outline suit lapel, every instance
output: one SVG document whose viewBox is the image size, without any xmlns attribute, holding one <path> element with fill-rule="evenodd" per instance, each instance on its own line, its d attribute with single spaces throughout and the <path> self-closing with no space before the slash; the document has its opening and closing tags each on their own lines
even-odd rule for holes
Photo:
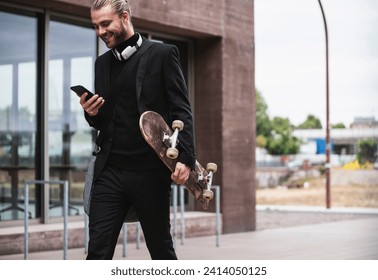
<svg viewBox="0 0 378 280">
<path fill-rule="evenodd" d="M 136 90 L 138 105 L 139 103 L 139 101 L 141 94 L 142 87 L 146 71 L 147 63 L 149 59 L 149 55 L 143 55 L 140 60 L 138 66 L 136 77 Z M 149 49 L 152 44 L 152 42 L 150 41 L 145 41 L 146 48 L 145 49 L 143 52 L 144 52 L 148 49 Z"/>
<path fill-rule="evenodd" d="M 106 52 L 107 58 L 102 60 L 103 62 L 101 66 L 101 73 L 103 73 L 103 76 L 99 78 L 103 81 L 99 84 L 103 86 L 100 90 L 102 92 L 103 92 L 102 96 L 106 97 L 110 96 L 111 92 L 110 87 L 110 63 L 112 54 L 111 51 Z"/>
</svg>

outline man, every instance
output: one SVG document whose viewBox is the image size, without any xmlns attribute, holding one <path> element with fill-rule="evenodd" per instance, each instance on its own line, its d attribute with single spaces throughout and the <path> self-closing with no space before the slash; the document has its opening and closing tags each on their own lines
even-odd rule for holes
<svg viewBox="0 0 378 280">
<path fill-rule="evenodd" d="M 95 67 L 95 96 L 86 101 L 87 92 L 81 96 L 80 103 L 85 112 L 85 116 L 89 124 L 100 132 L 96 142 L 98 150 L 94 171 L 93 187 L 89 215 L 89 245 L 87 259 L 112 259 L 120 230 L 125 219 L 133 208 L 141 224 L 148 249 L 152 259 L 177 259 L 170 232 L 170 187 L 172 180 L 179 185 L 188 179 L 190 171 L 195 166 L 195 150 L 193 136 L 193 122 L 191 110 L 187 95 L 187 89 L 179 61 L 178 49 L 174 46 L 150 41 L 135 33 L 131 21 L 130 7 L 127 0 L 96 0 L 91 7 L 91 19 L 97 35 L 102 39 L 110 50 L 96 59 Z M 171 174 L 154 152 L 143 139 L 139 129 L 139 116 L 148 109 L 160 113 L 168 124 L 177 119 L 183 121 L 185 128 L 179 136 L 179 156 L 175 171 Z"/>
</svg>

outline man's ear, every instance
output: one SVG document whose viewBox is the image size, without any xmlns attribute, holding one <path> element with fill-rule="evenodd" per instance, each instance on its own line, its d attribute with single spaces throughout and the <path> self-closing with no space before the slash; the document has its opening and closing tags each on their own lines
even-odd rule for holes
<svg viewBox="0 0 378 280">
<path fill-rule="evenodd" d="M 121 16 L 122 19 L 125 23 L 129 21 L 130 17 L 129 13 L 126 11 L 124 11 Z"/>
</svg>

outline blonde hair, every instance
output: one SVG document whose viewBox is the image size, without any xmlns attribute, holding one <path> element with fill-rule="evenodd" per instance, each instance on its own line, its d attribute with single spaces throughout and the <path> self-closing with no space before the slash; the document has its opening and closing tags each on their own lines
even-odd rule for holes
<svg viewBox="0 0 378 280">
<path fill-rule="evenodd" d="M 100 9 L 108 5 L 111 5 L 112 8 L 115 13 L 119 16 L 121 16 L 126 10 L 129 14 L 131 18 L 131 13 L 130 6 L 128 2 L 128 0 L 95 0 L 91 7 L 91 11 L 95 11 Z"/>
</svg>

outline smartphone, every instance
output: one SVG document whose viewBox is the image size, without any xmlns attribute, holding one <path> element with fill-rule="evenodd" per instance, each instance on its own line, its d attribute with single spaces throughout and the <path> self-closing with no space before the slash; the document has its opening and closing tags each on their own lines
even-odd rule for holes
<svg viewBox="0 0 378 280">
<path fill-rule="evenodd" d="M 88 100 L 95 95 L 87 89 L 81 85 L 77 85 L 75 86 L 71 86 L 70 89 L 75 92 L 78 96 L 80 96 L 86 92 L 88 93 L 87 98 L 86 96 L 86 100 Z"/>
</svg>

